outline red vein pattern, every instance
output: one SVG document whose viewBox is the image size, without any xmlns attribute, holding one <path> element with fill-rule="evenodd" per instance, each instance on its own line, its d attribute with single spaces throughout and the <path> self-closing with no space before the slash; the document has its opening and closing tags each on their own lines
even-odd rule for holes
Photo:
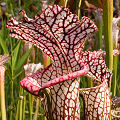
<svg viewBox="0 0 120 120">
<path fill-rule="evenodd" d="M 104 65 L 105 63 L 100 56 L 96 54 L 102 54 L 98 51 L 94 56 L 95 52 L 83 52 L 84 42 L 87 36 L 97 30 L 97 28 L 93 22 L 87 17 L 82 17 L 81 21 L 79 21 L 77 16 L 69 11 L 69 9 L 56 5 L 48 6 L 45 10 L 43 10 L 42 14 L 37 14 L 34 19 L 28 18 L 24 10 L 19 11 L 23 14 L 23 19 L 19 22 L 13 17 L 8 21 L 7 26 L 10 30 L 10 36 L 15 38 L 20 39 L 31 42 L 35 46 L 41 49 L 45 53 L 52 59 L 52 63 L 48 67 L 41 71 L 25 78 L 20 82 L 21 86 L 29 92 L 34 95 L 39 96 L 40 91 L 48 87 L 49 87 L 50 91 L 51 112 L 54 120 L 80 120 L 80 111 L 79 94 L 79 90 L 80 78 L 77 76 L 81 75 L 86 74 L 95 78 L 103 82 L 103 74 L 109 72 L 106 66 L 100 67 L 100 69 L 104 69 L 106 72 L 102 71 L 100 74 L 98 70 L 99 68 L 98 63 L 100 63 L 101 58 Z M 47 99 L 45 99 L 44 104 L 45 111 L 47 119 L 49 120 L 48 108 L 47 104 Z M 97 70 L 93 72 L 93 65 Z M 97 72 L 99 74 L 97 77 Z M 96 74 L 93 73 L 96 72 Z"/>
<path fill-rule="evenodd" d="M 80 89 L 80 93 L 83 95 L 85 106 L 85 116 L 84 120 L 109 120 L 110 114 L 110 96 L 108 88 L 108 85 L 106 80 L 104 80 L 104 82 L 98 86 L 96 87 L 90 88 Z"/>
<path fill-rule="evenodd" d="M 111 73 L 109 69 L 107 67 L 104 60 L 103 61 L 102 55 L 106 54 L 105 53 L 105 52 L 100 50 L 98 51 L 94 51 L 92 52 L 88 51 L 82 52 L 76 55 L 76 59 L 80 60 L 78 61 L 80 62 L 84 61 L 85 65 L 89 68 L 89 73 L 88 71 L 87 76 L 91 77 L 98 81 L 98 86 L 91 88 L 80 89 L 80 93 L 82 96 L 84 100 L 85 108 L 85 120 L 109 120 L 110 114 L 110 95 L 108 87 L 110 85 L 111 77 Z"/>
<path fill-rule="evenodd" d="M 83 60 L 85 64 L 89 69 L 89 71 L 87 75 L 87 76 L 91 77 L 98 81 L 100 83 L 102 83 L 104 80 L 104 78 L 107 79 L 108 85 L 109 86 L 111 78 L 111 73 L 109 69 L 107 67 L 104 60 L 103 61 L 102 55 L 105 55 L 105 52 L 101 50 L 97 51 L 92 51 L 94 52 L 88 51 L 81 51 L 81 52 L 76 54 L 76 60 L 77 58 L 80 64 Z"/>
</svg>

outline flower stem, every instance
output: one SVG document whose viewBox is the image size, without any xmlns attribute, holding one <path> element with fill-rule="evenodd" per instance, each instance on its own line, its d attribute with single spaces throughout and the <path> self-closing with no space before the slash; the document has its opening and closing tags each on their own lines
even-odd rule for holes
<svg viewBox="0 0 120 120">
<path fill-rule="evenodd" d="M 104 0 L 103 3 L 103 17 L 104 31 L 105 46 L 106 54 L 106 64 L 111 71 L 112 71 L 113 67 L 113 47 L 112 32 L 112 25 L 113 21 L 112 23 L 113 17 L 113 0 Z M 111 120 L 111 116 L 110 115 L 110 120 Z M 111 87 L 111 82 L 110 85 Z"/>
<path fill-rule="evenodd" d="M 36 109 L 35 113 L 34 120 L 38 120 L 37 119 L 39 108 L 39 101 L 40 103 L 39 98 L 37 98 L 36 103 Z"/>
<path fill-rule="evenodd" d="M 93 87 L 93 79 L 92 78 L 88 78 L 87 81 L 87 87 L 89 88 Z"/>
<path fill-rule="evenodd" d="M 20 101 L 18 101 L 17 106 L 17 108 L 15 120 L 18 120 L 19 116 L 19 113 Z"/>
<path fill-rule="evenodd" d="M 77 12 L 78 16 L 79 20 L 81 15 L 80 13 L 80 9 L 82 0 L 79 0 L 78 10 L 78 14 Z"/>
<path fill-rule="evenodd" d="M 103 25 L 103 21 L 102 17 L 101 12 L 99 9 L 96 13 L 96 24 L 98 28 L 98 30 L 96 34 L 97 39 L 98 43 L 97 45 L 97 49 L 102 49 L 102 37 Z"/>
<path fill-rule="evenodd" d="M 20 111 L 19 116 L 19 120 L 22 120 L 22 116 L 23 106 L 23 99 L 21 99 L 20 102 Z M 23 90 L 21 86 L 20 88 L 20 95 L 22 93 L 23 95 Z"/>
<path fill-rule="evenodd" d="M 14 104 L 13 99 L 14 101 L 13 94 L 13 78 L 12 76 L 11 85 L 11 106 L 10 104 L 11 108 L 10 115 L 10 120 L 13 120 L 13 108 L 12 110 L 13 106 L 13 102 Z"/>
<path fill-rule="evenodd" d="M 22 112 L 23 120 L 25 120 L 25 110 L 26 100 L 26 96 L 24 96 L 23 105 L 23 109 L 22 111 L 23 113 Z M 25 92 L 27 91 L 23 91 L 23 95 Z"/>
<path fill-rule="evenodd" d="M 117 82 L 117 62 L 118 56 L 117 55 L 113 57 L 113 64 L 114 64 L 113 68 L 113 72 L 112 83 L 112 89 L 111 87 L 112 91 L 112 96 L 116 96 L 116 92 Z"/>
<path fill-rule="evenodd" d="M 118 62 L 117 58 L 118 60 L 118 55 L 115 55 L 113 58 L 113 62 L 114 66 L 113 67 L 113 71 L 112 84 L 111 90 L 112 92 L 112 97 L 115 96 L 116 96 L 116 92 L 117 82 L 117 64 Z M 119 40 L 118 35 L 119 35 L 118 22 L 120 21 L 120 17 L 116 18 L 113 18 L 113 49 L 117 49 L 118 47 L 118 38 Z"/>
<path fill-rule="evenodd" d="M 0 94 L 1 108 L 1 112 L 2 120 L 6 120 L 6 114 L 5 101 L 5 95 L 4 86 L 5 72 L 5 67 L 4 66 L 0 66 Z"/>
<path fill-rule="evenodd" d="M 103 3 L 103 16 L 104 30 L 104 35 L 105 43 L 106 57 L 106 63 L 109 69 L 112 71 L 113 67 L 113 48 L 112 33 L 112 26 L 113 12 L 113 0 L 104 0 Z"/>
<path fill-rule="evenodd" d="M 32 96 L 29 92 L 29 120 L 32 120 Z"/>
</svg>

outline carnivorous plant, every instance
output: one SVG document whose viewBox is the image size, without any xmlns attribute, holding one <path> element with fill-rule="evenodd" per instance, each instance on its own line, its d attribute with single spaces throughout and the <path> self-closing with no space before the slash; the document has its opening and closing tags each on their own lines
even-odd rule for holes
<svg viewBox="0 0 120 120">
<path fill-rule="evenodd" d="M 24 10 L 19 11 L 23 16 L 21 21 L 17 21 L 15 17 L 13 17 L 8 21 L 7 26 L 10 30 L 10 36 L 15 38 L 20 39 L 31 42 L 35 46 L 37 47 L 45 53 L 50 57 L 52 61 L 50 65 L 41 71 L 34 74 L 26 77 L 20 82 L 21 86 L 33 95 L 40 96 L 41 93 L 46 87 L 49 92 L 47 96 L 44 100 L 44 104 L 45 114 L 48 120 L 80 120 L 80 109 L 79 92 L 83 97 L 85 105 L 85 120 L 109 120 L 110 110 L 110 96 L 108 88 L 111 77 L 111 73 L 107 67 L 102 57 L 104 53 L 102 50 L 96 51 L 90 52 L 92 51 L 84 51 L 84 44 L 87 37 L 89 35 L 97 30 L 97 28 L 93 21 L 86 17 L 85 16 L 79 21 L 78 17 L 74 14 L 72 14 L 68 8 L 58 6 L 57 4 L 52 6 L 48 6 L 44 11 L 43 9 L 42 14 L 37 14 L 34 19 L 28 18 Z M 92 88 L 79 89 L 80 81 L 80 75 L 86 75 L 90 77 L 94 78 L 97 84 Z"/>
</svg>

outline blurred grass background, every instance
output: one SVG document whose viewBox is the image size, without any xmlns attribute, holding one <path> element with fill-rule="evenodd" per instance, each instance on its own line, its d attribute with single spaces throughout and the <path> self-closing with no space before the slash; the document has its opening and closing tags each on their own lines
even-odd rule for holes
<svg viewBox="0 0 120 120">
<path fill-rule="evenodd" d="M 11 58 L 8 64 L 5 65 L 7 69 L 5 75 L 5 100 L 6 110 L 7 120 L 45 120 L 43 106 L 42 108 L 41 100 L 39 100 L 35 97 L 31 95 L 27 92 L 23 90 L 20 86 L 19 82 L 25 77 L 24 69 L 23 68 L 24 64 L 33 62 L 36 63 L 40 62 L 46 66 L 47 63 L 44 63 L 45 60 L 43 59 L 41 50 L 40 52 L 36 47 L 32 47 L 29 49 L 25 50 L 25 45 L 22 41 L 12 38 L 9 37 L 9 32 L 6 28 L 6 23 L 10 17 L 11 16 L 17 16 L 19 11 L 19 10 L 24 9 L 29 17 L 33 18 L 37 13 L 41 13 L 42 11 L 43 5 L 44 0 L 28 0 L 16 0 L 1 0 L 0 3 L 1 4 L 0 9 L 0 54 L 9 54 Z M 100 10 L 102 7 L 102 3 L 98 0 L 88 0 L 92 5 L 86 3 L 85 4 L 86 0 L 69 0 L 67 5 L 67 0 L 48 0 L 46 5 L 51 4 L 57 4 L 61 5 L 66 6 L 74 13 L 78 15 L 80 19 L 83 15 L 90 17 L 95 23 L 98 27 L 98 32 L 96 33 L 90 38 L 85 43 L 86 47 L 85 49 L 93 51 L 94 50 L 102 49 L 105 50 L 105 42 L 103 38 L 104 32 L 105 30 L 103 24 L 102 18 L 102 14 L 99 10 L 95 10 L 98 8 L 98 6 Z M 120 56 L 118 56 L 117 67 L 116 84 L 114 87 L 114 78 L 112 81 L 111 86 L 111 90 L 115 91 L 114 96 L 116 96 L 120 97 L 120 73 L 119 75 L 120 69 Z M 83 88 L 88 87 L 92 87 L 92 82 L 89 81 L 87 77 L 82 76 L 81 78 L 81 82 L 80 87 Z M 120 10 L 119 5 L 120 7 L 120 3 L 118 0 L 114 0 L 114 17 L 118 17 Z M 81 106 L 82 110 L 81 111 L 81 120 L 83 117 L 83 107 L 85 106 Z M 1 117 L 1 110 L 0 112 L 0 119 Z M 81 98 L 80 101 L 82 102 Z M 118 42 L 120 41 L 119 39 Z"/>
</svg>

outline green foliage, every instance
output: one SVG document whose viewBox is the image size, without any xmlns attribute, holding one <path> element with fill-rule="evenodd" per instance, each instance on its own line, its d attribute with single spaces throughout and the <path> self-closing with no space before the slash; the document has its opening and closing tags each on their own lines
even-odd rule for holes
<svg viewBox="0 0 120 120">
<path fill-rule="evenodd" d="M 6 105 L 7 119 L 12 120 L 22 120 L 29 119 L 29 111 L 31 109 L 31 120 L 33 120 L 32 119 L 34 115 L 34 111 L 36 110 L 36 106 L 34 106 L 32 105 L 33 103 L 36 104 L 36 98 L 31 97 L 31 99 L 28 98 L 29 94 L 25 91 L 22 90 L 24 89 L 20 87 L 19 81 L 23 78 L 25 77 L 23 67 L 25 63 L 26 65 L 29 56 L 31 56 L 31 54 L 33 47 L 26 51 L 25 53 L 23 52 L 24 46 L 22 41 L 9 37 L 9 32 L 7 28 L 6 30 L 6 20 L 2 21 L 1 20 L 0 22 L 2 22 L 2 27 L 0 31 L 0 54 L 9 54 L 9 55 L 11 58 L 8 64 L 6 64 L 6 68 L 5 85 L 5 93 Z M 6 2 L 7 4 L 7 9 L 5 15 L 9 13 L 13 15 L 13 16 L 18 14 L 18 13 L 21 8 L 26 10 L 28 15 L 31 17 L 32 17 L 36 14 L 41 12 L 41 10 L 42 4 L 38 1 L 40 0 L 30 0 L 29 2 L 26 0 L 24 0 L 24 4 L 22 6 L 21 0 L 15 2 L 15 0 L 3 0 L 0 2 Z M 38 111 L 37 118 L 41 120 L 43 120 L 45 119 L 43 115 L 44 113 L 44 111 L 41 104 L 41 101 L 39 101 L 40 103 L 38 107 Z M 39 60 L 36 52 L 36 58 L 39 62 Z M 31 106 L 31 104 L 33 108 L 30 107 L 30 109 L 29 108 L 30 105 Z M 31 9 L 31 7 L 35 8 L 36 9 Z M 19 97 L 23 97 L 23 99 L 22 99 Z M 1 117 L 1 112 L 0 115 Z M 0 16 L 1 17 L 3 16 Z"/>
<path fill-rule="evenodd" d="M 5 24 L 3 22 L 2 28 L 0 34 L 0 44 L 2 49 L 0 49 L 1 54 L 2 52 L 2 51 L 6 54 L 8 54 L 7 41 L 7 37 L 6 39 L 7 35 L 7 32 L 5 26 Z"/>
<path fill-rule="evenodd" d="M 17 74 L 18 73 L 19 73 L 22 67 L 26 62 L 28 57 L 30 54 L 32 50 L 32 48 L 31 48 L 19 59 L 18 60 L 16 66 L 14 68 Z"/>
</svg>

